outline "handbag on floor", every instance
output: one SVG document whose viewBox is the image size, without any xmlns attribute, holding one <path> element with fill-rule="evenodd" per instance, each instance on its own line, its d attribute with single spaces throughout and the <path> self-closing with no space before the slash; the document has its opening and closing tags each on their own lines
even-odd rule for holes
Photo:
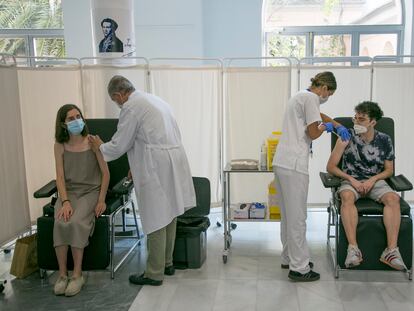
<svg viewBox="0 0 414 311">
<path fill-rule="evenodd" d="M 18 278 L 24 278 L 31 274 L 39 269 L 37 261 L 37 233 L 21 238 L 16 241 L 12 262 L 10 270 L 10 273 Z"/>
</svg>

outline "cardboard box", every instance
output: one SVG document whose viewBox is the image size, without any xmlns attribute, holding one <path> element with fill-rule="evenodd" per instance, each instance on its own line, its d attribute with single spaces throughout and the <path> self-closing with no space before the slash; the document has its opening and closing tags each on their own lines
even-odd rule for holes
<svg viewBox="0 0 414 311">
<path fill-rule="evenodd" d="M 260 203 L 254 202 L 256 203 L 252 203 L 249 210 L 249 218 L 252 219 L 264 219 L 266 216 L 266 206 L 264 203 Z"/>
<path fill-rule="evenodd" d="M 232 204 L 231 207 L 231 218 L 234 219 L 248 219 L 249 217 L 249 215 L 250 203 L 240 203 L 238 204 Z"/>
</svg>

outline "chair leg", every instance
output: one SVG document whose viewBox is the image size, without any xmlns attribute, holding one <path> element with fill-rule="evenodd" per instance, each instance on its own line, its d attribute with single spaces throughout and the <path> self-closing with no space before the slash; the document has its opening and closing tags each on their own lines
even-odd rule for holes
<svg viewBox="0 0 414 311">
<path fill-rule="evenodd" d="M 327 244 L 331 243 L 330 242 L 330 235 L 331 219 L 331 203 L 329 203 L 329 205 L 327 209 L 328 209 L 328 214 L 327 231 Z"/>
<path fill-rule="evenodd" d="M 122 209 L 122 218 L 121 216 L 122 220 L 122 228 L 123 232 L 126 232 L 126 216 L 125 209 Z"/>
<path fill-rule="evenodd" d="M 338 257 L 339 239 L 339 216 L 337 213 L 337 211 L 335 211 L 334 219 L 335 225 L 335 248 L 334 255 L 335 273 L 335 278 L 339 278 L 339 266 Z"/>
<path fill-rule="evenodd" d="M 111 234 L 111 264 L 110 268 L 111 272 L 111 279 L 114 279 L 114 274 L 132 252 L 135 248 L 136 246 L 140 244 L 140 236 L 135 210 L 133 205 L 133 211 L 135 224 L 137 231 L 137 237 L 132 237 L 137 239 L 129 249 L 126 254 L 124 254 L 122 258 L 115 264 L 114 258 L 115 248 L 115 217 L 121 212 L 123 212 L 127 205 L 127 203 L 125 199 L 122 206 L 110 216 Z M 131 200 L 132 206 L 133 204 Z"/>
<path fill-rule="evenodd" d="M 44 269 L 39 269 L 40 278 L 43 279 L 45 278 L 46 274 L 46 270 Z"/>
<path fill-rule="evenodd" d="M 414 256 L 412 256 L 411 269 L 410 267 L 409 274 L 409 280 L 412 281 L 412 273 L 414 268 L 413 264 L 414 266 Z M 411 214 L 410 217 L 411 219 Z"/>
<path fill-rule="evenodd" d="M 111 214 L 110 220 L 111 232 L 110 231 L 111 237 L 110 235 L 111 240 L 110 245 L 110 267 L 111 279 L 114 279 L 114 254 L 115 236 L 115 225 L 114 227 L 115 221 L 115 212 L 112 216 Z"/>
<path fill-rule="evenodd" d="M 335 265 L 334 277 L 337 279 L 339 278 L 339 266 L 337 265 Z"/>
</svg>

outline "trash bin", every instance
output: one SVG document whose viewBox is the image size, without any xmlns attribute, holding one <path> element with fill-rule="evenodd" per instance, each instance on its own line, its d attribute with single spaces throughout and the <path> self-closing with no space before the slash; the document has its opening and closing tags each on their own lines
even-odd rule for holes
<svg viewBox="0 0 414 311">
<path fill-rule="evenodd" d="M 196 206 L 188 210 L 182 215 L 177 218 L 177 225 L 175 247 L 173 257 L 173 264 L 178 269 L 185 269 L 189 268 L 193 269 L 200 268 L 206 259 L 207 253 L 207 230 L 210 225 L 210 221 L 208 217 L 206 217 L 210 211 L 210 203 L 211 197 L 209 180 L 207 178 L 199 177 L 193 177 L 193 181 L 196 195 Z"/>
</svg>

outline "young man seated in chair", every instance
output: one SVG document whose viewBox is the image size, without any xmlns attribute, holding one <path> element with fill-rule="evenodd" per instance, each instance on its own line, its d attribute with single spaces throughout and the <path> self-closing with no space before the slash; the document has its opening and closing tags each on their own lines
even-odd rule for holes
<svg viewBox="0 0 414 311">
<path fill-rule="evenodd" d="M 401 219 L 400 210 L 400 196 L 384 181 L 393 175 L 393 169 L 394 151 L 391 136 L 373 129 L 383 115 L 381 108 L 375 102 L 365 101 L 355 107 L 354 127 L 351 131 L 351 139 L 345 142 L 338 138 L 327 165 L 327 172 L 343 179 L 337 193 L 342 201 L 340 211 L 348 243 L 347 256 L 345 262 L 347 269 L 357 266 L 363 261 L 363 256 L 358 247 L 356 235 L 358 220 L 358 214 L 355 202 L 360 198 L 370 198 L 383 204 L 383 220 L 387 235 L 387 247 L 378 260 L 398 270 L 407 270 L 397 246 L 397 241 Z M 342 170 L 338 165 L 342 157 Z"/>
</svg>

